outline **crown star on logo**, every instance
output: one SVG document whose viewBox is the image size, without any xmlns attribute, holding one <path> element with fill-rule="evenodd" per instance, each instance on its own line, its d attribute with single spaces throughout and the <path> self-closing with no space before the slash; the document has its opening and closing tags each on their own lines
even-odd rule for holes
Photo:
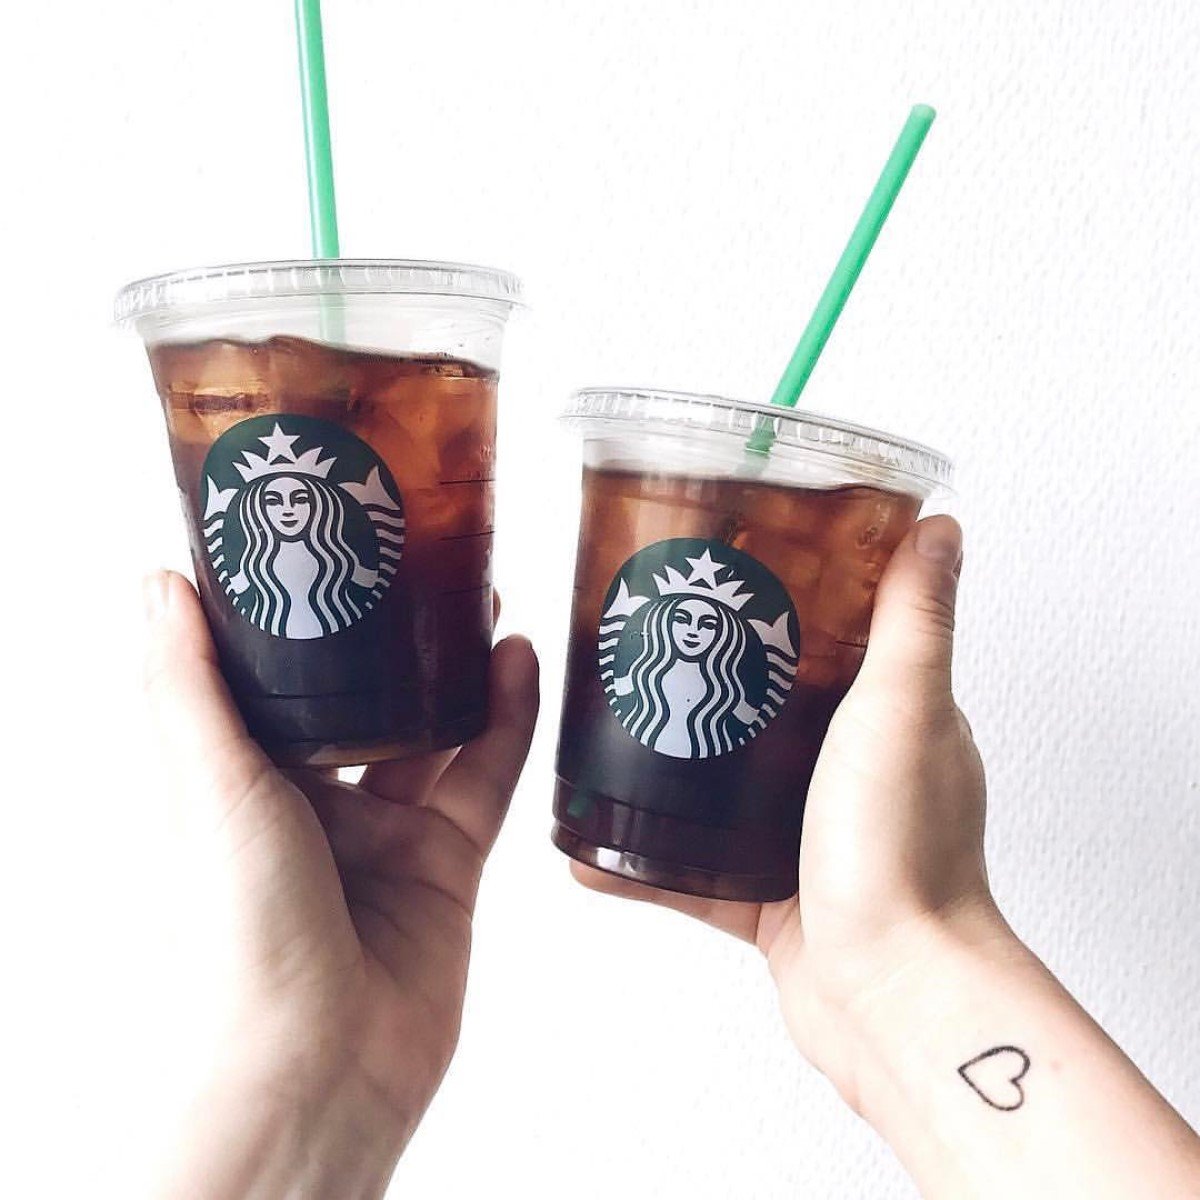
<svg viewBox="0 0 1200 1200">
<path fill-rule="evenodd" d="M 741 591 L 745 582 L 735 577 L 718 584 L 717 575 L 724 571 L 732 571 L 732 567 L 714 560 L 707 549 L 699 558 L 688 557 L 686 561 L 691 569 L 686 577 L 674 567 L 667 565 L 665 569 L 665 577 L 656 574 L 652 577 L 661 597 L 684 595 L 710 600 L 714 598 L 737 612 L 755 596 L 752 591 Z"/>
<path fill-rule="evenodd" d="M 336 461 L 336 456 L 321 460 L 323 448 L 318 446 L 297 455 L 292 447 L 298 436 L 285 434 L 277 421 L 271 434 L 258 439 L 267 447 L 266 455 L 258 455 L 250 451 L 242 451 L 245 464 L 234 462 L 233 466 L 247 483 L 264 476 L 274 474 L 304 474 L 320 478 L 327 478 L 330 470 Z"/>
</svg>

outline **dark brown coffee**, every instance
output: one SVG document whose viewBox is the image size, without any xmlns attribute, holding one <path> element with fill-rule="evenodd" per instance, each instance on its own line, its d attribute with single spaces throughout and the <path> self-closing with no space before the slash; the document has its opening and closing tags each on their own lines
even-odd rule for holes
<svg viewBox="0 0 1200 1200">
<path fill-rule="evenodd" d="M 288 336 L 257 342 L 227 340 L 153 345 L 148 351 L 165 415 L 202 598 L 224 672 L 251 731 L 280 763 L 349 764 L 461 744 L 484 727 L 492 621 L 491 557 L 497 373 L 451 357 L 389 355 L 344 349 Z"/>
<path fill-rule="evenodd" d="M 718 479 L 606 469 L 585 469 L 571 633 L 557 764 L 554 841 L 565 852 L 588 863 L 658 886 L 711 897 L 763 901 L 788 897 L 796 891 L 797 852 L 807 788 L 828 723 L 862 662 L 877 584 L 894 549 L 916 520 L 919 498 L 865 486 L 807 489 L 733 478 Z"/>
</svg>

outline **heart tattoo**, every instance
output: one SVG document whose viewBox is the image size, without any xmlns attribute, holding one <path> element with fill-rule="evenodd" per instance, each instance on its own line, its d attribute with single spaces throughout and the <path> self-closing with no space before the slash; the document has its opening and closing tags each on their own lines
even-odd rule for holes
<svg viewBox="0 0 1200 1200">
<path fill-rule="evenodd" d="M 1030 1069 L 1031 1061 L 1027 1054 L 1016 1046 L 1002 1045 L 985 1051 L 960 1066 L 957 1071 L 963 1079 L 981 1099 L 991 1107 L 1001 1111 L 1015 1111 L 1025 1103 L 1025 1094 L 1020 1082 Z"/>
</svg>

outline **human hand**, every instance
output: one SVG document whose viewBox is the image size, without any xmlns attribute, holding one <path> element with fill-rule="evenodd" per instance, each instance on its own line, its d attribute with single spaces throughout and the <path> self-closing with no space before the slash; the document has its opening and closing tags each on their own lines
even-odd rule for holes
<svg viewBox="0 0 1200 1200">
<path fill-rule="evenodd" d="M 213 912 L 224 920 L 232 1014 L 226 1052 L 170 1168 L 163 1194 L 204 1196 L 379 1195 L 442 1077 L 457 1042 L 477 886 L 529 748 L 538 706 L 538 664 L 528 641 L 509 637 L 494 649 L 488 729 L 461 749 L 370 766 L 357 786 L 338 781 L 334 771 L 279 771 L 247 733 L 219 672 L 215 652 L 196 594 L 182 576 L 163 572 L 145 583 L 149 631 L 147 687 L 166 757 L 198 843 L 213 865 Z"/>
<path fill-rule="evenodd" d="M 650 888 L 577 863 L 571 865 L 578 880 L 597 890 L 658 903 L 691 915 L 759 945 L 778 984 L 787 1027 L 801 1050 L 855 1105 L 858 1085 L 852 1010 L 870 1005 L 894 973 L 915 970 L 944 934 L 984 940 L 1010 936 L 990 898 L 983 856 L 985 792 L 982 766 L 969 729 L 951 696 L 950 675 L 956 587 L 961 558 L 961 530 L 951 518 L 936 517 L 921 521 L 896 550 L 878 589 L 868 649 L 859 675 L 833 718 L 809 789 L 799 859 L 799 891 L 791 900 L 762 905 L 702 899 Z"/>
</svg>

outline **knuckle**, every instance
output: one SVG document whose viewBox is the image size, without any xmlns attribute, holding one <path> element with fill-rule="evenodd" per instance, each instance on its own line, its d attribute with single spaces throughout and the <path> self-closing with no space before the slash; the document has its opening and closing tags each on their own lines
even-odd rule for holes
<svg viewBox="0 0 1200 1200">
<path fill-rule="evenodd" d="M 161 699 L 173 694 L 177 687 L 176 674 L 171 660 L 160 651 L 152 651 L 145 658 L 142 675 L 142 686 L 144 695 L 153 701 Z"/>
<path fill-rule="evenodd" d="M 840 731 L 851 733 L 850 744 L 855 747 L 860 746 L 864 738 L 877 742 L 885 742 L 902 733 L 923 743 L 939 740 L 953 727 L 953 701 L 910 688 L 903 680 L 894 685 L 874 688 L 869 694 L 852 694 L 838 715 Z"/>
<path fill-rule="evenodd" d="M 948 639 L 953 635 L 955 628 L 955 606 L 953 597 L 942 592 L 923 593 L 915 598 L 911 605 L 913 620 L 927 633 Z"/>
<path fill-rule="evenodd" d="M 974 743 L 975 739 L 973 728 L 967 716 L 955 705 L 955 713 L 959 730 L 964 739 L 969 742 Z"/>
<path fill-rule="evenodd" d="M 209 786 L 219 801 L 218 827 L 227 827 L 244 813 L 259 807 L 263 797 L 272 793 L 275 773 L 273 765 L 267 760 L 247 751 L 251 748 L 234 741 L 224 753 L 212 755 Z"/>
</svg>

